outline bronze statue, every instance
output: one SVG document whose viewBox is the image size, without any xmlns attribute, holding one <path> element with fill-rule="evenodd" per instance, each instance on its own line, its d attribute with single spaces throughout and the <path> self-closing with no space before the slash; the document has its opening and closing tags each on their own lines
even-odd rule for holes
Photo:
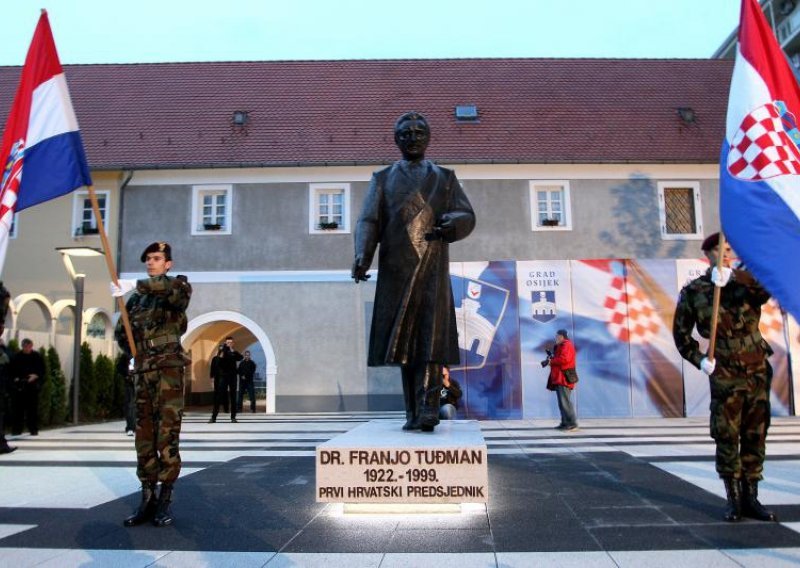
<svg viewBox="0 0 800 568">
<path fill-rule="evenodd" d="M 351 273 L 356 283 L 366 280 L 376 247 L 380 244 L 379 268 L 370 338 L 368 366 L 401 366 L 406 416 L 405 430 L 432 431 L 439 422 L 438 412 L 443 365 L 457 365 L 459 360 L 454 302 L 450 284 L 448 244 L 469 236 L 475 225 L 474 212 L 454 172 L 423 159 L 431 136 L 427 120 L 420 113 L 410 112 L 400 116 L 395 125 L 395 141 L 404 158 L 384 169 L 374 173 L 355 232 L 355 259 Z"/>
</svg>

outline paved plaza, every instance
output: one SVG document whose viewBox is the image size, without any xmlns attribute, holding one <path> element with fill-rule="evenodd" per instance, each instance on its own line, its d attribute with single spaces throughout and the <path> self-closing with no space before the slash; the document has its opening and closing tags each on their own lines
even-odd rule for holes
<svg viewBox="0 0 800 568">
<path fill-rule="evenodd" d="M 553 421 L 531 420 L 481 422 L 489 453 L 489 505 L 470 507 L 456 515 L 344 515 L 336 505 L 315 503 L 315 446 L 368 420 L 399 419 L 398 413 L 240 415 L 238 423 L 207 424 L 208 414 L 192 412 L 185 419 L 182 439 L 183 473 L 176 487 L 175 525 L 160 529 L 147 525 L 126 530 L 121 521 L 139 501 L 132 438 L 124 436 L 122 422 L 63 428 L 12 438 L 19 451 L 0 457 L 0 567 L 112 566 L 118 568 L 153 566 L 269 566 L 399 567 L 432 566 L 444 568 L 558 566 L 595 567 L 726 566 L 778 567 L 800 565 L 800 418 L 776 418 L 770 430 L 765 480 L 760 486 L 760 499 L 776 511 L 781 523 L 743 522 L 734 525 L 721 521 L 725 493 L 713 466 L 713 446 L 706 421 L 699 419 L 583 419 L 579 432 L 563 433 L 553 429 Z"/>
</svg>

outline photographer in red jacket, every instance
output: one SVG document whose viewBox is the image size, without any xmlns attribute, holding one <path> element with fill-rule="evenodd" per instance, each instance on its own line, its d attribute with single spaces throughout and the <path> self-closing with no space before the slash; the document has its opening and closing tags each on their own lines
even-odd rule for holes
<svg viewBox="0 0 800 568">
<path fill-rule="evenodd" d="M 574 431 L 578 429 L 577 418 L 575 410 L 571 400 L 571 394 L 578 380 L 576 372 L 576 354 L 574 346 L 568 336 L 568 332 L 564 329 L 559 329 L 555 337 L 555 345 L 552 353 L 548 350 L 548 358 L 541 363 L 543 367 L 550 365 L 550 371 L 547 384 L 547 389 L 556 392 L 562 422 L 555 429 L 566 431 Z"/>
</svg>

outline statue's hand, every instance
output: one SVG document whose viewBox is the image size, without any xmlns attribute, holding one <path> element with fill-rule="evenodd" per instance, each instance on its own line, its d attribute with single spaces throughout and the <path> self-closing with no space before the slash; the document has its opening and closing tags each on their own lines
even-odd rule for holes
<svg viewBox="0 0 800 568">
<path fill-rule="evenodd" d="M 447 242 L 453 242 L 456 230 L 455 216 L 449 213 L 444 213 L 437 221 L 435 225 L 435 231 L 439 238 Z"/>
<path fill-rule="evenodd" d="M 371 277 L 367 273 L 369 267 L 361 264 L 361 257 L 356 257 L 353 264 L 351 272 L 351 277 L 354 279 L 355 283 L 359 283 L 361 281 L 366 281 Z"/>
</svg>

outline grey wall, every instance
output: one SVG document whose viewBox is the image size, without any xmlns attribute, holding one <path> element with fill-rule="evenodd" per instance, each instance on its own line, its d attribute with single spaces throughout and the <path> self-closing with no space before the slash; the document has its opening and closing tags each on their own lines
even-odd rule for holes
<svg viewBox="0 0 800 568">
<path fill-rule="evenodd" d="M 222 310 L 239 312 L 251 319 L 267 334 L 272 345 L 278 370 L 276 378 L 276 405 L 279 411 L 326 410 L 402 409 L 402 390 L 397 369 L 366 369 L 366 350 L 368 325 L 375 286 L 371 283 L 357 285 L 351 282 L 278 283 L 194 284 L 192 300 L 187 314 L 190 319 L 209 312 Z"/>
<path fill-rule="evenodd" d="M 366 349 L 375 283 L 330 282 L 256 282 L 215 284 L 195 283 L 189 318 L 220 310 L 238 311 L 254 321 L 267 334 L 275 351 L 277 368 L 276 405 L 278 411 L 331 411 L 403 409 L 399 369 L 366 367 Z M 170 241 L 175 259 L 175 272 L 273 270 L 349 270 L 353 253 L 352 235 L 308 235 L 308 183 L 286 184 L 247 184 L 234 186 L 233 235 L 191 236 L 190 223 L 192 190 L 190 186 L 135 187 L 126 188 L 122 258 L 123 272 L 141 272 L 139 258 L 142 248 L 155 239 Z M 663 241 L 660 237 L 656 180 L 635 177 L 628 180 L 574 180 L 570 182 L 573 231 L 531 231 L 528 180 L 461 180 L 479 219 L 474 233 L 466 240 L 451 246 L 451 261 L 461 261 L 604 258 L 698 258 L 700 241 Z M 707 234 L 718 227 L 717 208 L 718 182 L 702 180 L 703 221 Z M 351 184 L 351 213 L 354 226 L 367 188 L 367 183 Z"/>
<path fill-rule="evenodd" d="M 123 271 L 140 271 L 139 254 L 153 240 L 166 240 L 172 244 L 176 270 L 196 271 L 291 270 L 349 270 L 352 260 L 352 234 L 308 234 L 308 183 L 282 184 L 238 184 L 234 186 L 233 235 L 191 236 L 190 224 L 192 191 L 190 186 L 132 187 L 126 189 L 124 216 L 125 236 L 123 240 L 121 262 Z M 531 231 L 528 180 L 461 180 L 477 214 L 477 229 L 468 239 L 451 247 L 451 261 L 469 261 L 512 259 L 567 259 L 621 257 L 626 258 L 696 258 L 700 252 L 698 241 L 663 241 L 660 236 L 656 179 L 632 178 L 628 180 L 574 180 L 570 182 L 573 231 Z M 702 181 L 703 222 L 707 234 L 718 229 L 718 181 Z M 351 187 L 351 222 L 354 227 L 367 187 L 367 183 L 353 183 Z"/>
</svg>

